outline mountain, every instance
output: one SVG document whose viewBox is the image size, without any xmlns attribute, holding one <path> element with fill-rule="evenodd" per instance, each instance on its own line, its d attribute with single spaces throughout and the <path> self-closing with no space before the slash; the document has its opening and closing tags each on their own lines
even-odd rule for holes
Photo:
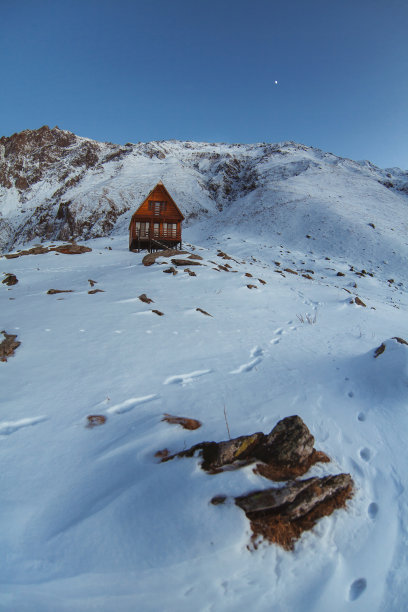
<svg viewBox="0 0 408 612">
<path fill-rule="evenodd" d="M 59 129 L 45 126 L 36 131 L 29 130 L 0 139 L 0 250 L 4 252 L 34 240 L 66 240 L 72 238 L 86 239 L 126 233 L 131 214 L 160 178 L 186 216 L 185 227 L 195 227 L 202 237 L 243 229 L 246 234 L 284 243 L 288 247 L 328 253 L 333 248 L 332 233 L 334 227 L 339 238 L 334 255 L 343 256 L 353 252 L 362 266 L 373 259 L 380 244 L 386 260 L 398 264 L 406 254 L 406 225 L 408 202 L 408 172 L 397 169 L 382 170 L 367 162 L 356 162 L 313 148 L 291 142 L 275 144 L 220 144 L 168 141 L 120 145 L 96 142 Z"/>
</svg>

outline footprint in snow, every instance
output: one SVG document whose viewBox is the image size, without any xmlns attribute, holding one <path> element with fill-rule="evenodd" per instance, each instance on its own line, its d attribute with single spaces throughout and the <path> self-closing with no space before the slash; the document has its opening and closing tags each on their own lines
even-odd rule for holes
<svg viewBox="0 0 408 612">
<path fill-rule="evenodd" d="M 356 580 L 350 585 L 349 594 L 349 601 L 354 601 L 358 599 L 362 594 L 365 590 L 367 586 L 367 580 L 364 578 L 360 578 Z"/>
<path fill-rule="evenodd" d="M 164 383 L 165 385 L 170 384 L 180 384 L 183 386 L 194 381 L 198 378 L 207 374 L 211 373 L 211 368 L 206 370 L 202 370 L 196 371 L 189 373 L 171 376 L 165 379 Z"/>
<path fill-rule="evenodd" d="M 248 372 L 252 370 L 262 361 L 263 351 L 260 347 L 254 347 L 250 353 L 250 361 L 241 365 L 236 369 L 230 372 L 230 374 L 239 374 L 243 372 Z"/>
<path fill-rule="evenodd" d="M 371 502 L 368 507 L 367 509 L 367 513 L 370 519 L 375 519 L 379 511 L 379 507 L 377 503 L 373 502 Z"/>
<path fill-rule="evenodd" d="M 369 461 L 371 457 L 371 453 L 370 449 L 365 447 L 361 449 L 359 454 L 362 459 L 367 462 Z"/>
<path fill-rule="evenodd" d="M 9 422 L 0 422 L 0 435 L 4 435 L 3 436 L 12 434 L 22 428 L 35 425 L 48 419 L 45 415 L 37 417 L 21 419 L 17 421 Z"/>
<path fill-rule="evenodd" d="M 364 414 L 366 413 L 360 412 L 357 417 L 357 418 L 360 422 L 364 422 L 366 419 L 366 415 Z"/>
<path fill-rule="evenodd" d="M 121 414 L 127 412 L 131 410 L 137 406 L 151 401 L 160 397 L 158 394 L 153 394 L 149 395 L 135 398 L 131 398 L 123 402 L 110 407 L 106 412 L 110 414 Z"/>
</svg>

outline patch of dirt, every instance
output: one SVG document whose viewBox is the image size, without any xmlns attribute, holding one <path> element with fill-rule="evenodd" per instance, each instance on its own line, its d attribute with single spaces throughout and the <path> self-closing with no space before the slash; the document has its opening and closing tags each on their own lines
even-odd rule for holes
<svg viewBox="0 0 408 612">
<path fill-rule="evenodd" d="M 195 430 L 201 427 L 202 423 L 198 420 L 186 417 L 180 417 L 171 415 L 166 413 L 161 420 L 168 423 L 173 424 L 181 425 L 184 429 L 191 430 Z"/>
<path fill-rule="evenodd" d="M 65 293 L 74 292 L 74 290 L 63 290 L 53 289 L 49 289 L 47 292 L 47 294 L 52 295 L 61 293 Z"/>
<path fill-rule="evenodd" d="M 152 299 L 147 297 L 146 294 L 140 294 L 142 295 L 138 296 L 138 299 L 145 303 L 149 304 L 155 302 Z"/>
<path fill-rule="evenodd" d="M 295 275 L 299 275 L 297 274 L 299 273 L 289 268 L 284 268 L 284 271 Z"/>
<path fill-rule="evenodd" d="M 251 277 L 252 279 L 253 275 L 250 273 L 246 272 L 245 275 L 247 277 Z"/>
<path fill-rule="evenodd" d="M 259 288 L 257 286 L 252 284 L 248 284 L 247 287 L 249 289 Z"/>
<path fill-rule="evenodd" d="M 106 416 L 102 415 L 91 415 L 87 416 L 87 423 L 86 427 L 89 428 L 93 428 L 97 426 L 103 425 L 106 421 L 107 420 Z"/>
<path fill-rule="evenodd" d="M 302 277 L 307 278 L 305 279 L 313 280 L 312 276 L 311 276 L 308 274 L 302 274 Z"/>
<path fill-rule="evenodd" d="M 211 317 L 213 316 L 209 314 L 209 313 L 202 309 L 198 307 L 197 309 L 196 307 L 196 311 L 197 311 L 207 316 Z"/>
<path fill-rule="evenodd" d="M 151 311 L 159 316 L 164 316 L 164 312 L 163 314 L 161 311 L 154 309 Z"/>
<path fill-rule="evenodd" d="M 189 255 L 188 259 L 204 260 L 202 259 L 204 258 L 199 255 L 197 254 L 192 254 L 190 255 Z"/>
<path fill-rule="evenodd" d="M 16 341 L 17 335 L 7 333 L 4 330 L 0 332 L 4 336 L 4 340 L 0 344 L 0 362 L 7 362 L 7 358 L 14 355 L 15 350 L 21 345 L 22 342 Z"/>
<path fill-rule="evenodd" d="M 258 281 L 262 284 L 264 285 L 268 283 L 264 280 L 260 278 L 258 278 Z"/>
<path fill-rule="evenodd" d="M 95 294 L 101 292 L 105 292 L 104 290 L 98 289 L 92 289 L 94 290 L 90 290 L 89 289 L 88 294 Z"/>
</svg>

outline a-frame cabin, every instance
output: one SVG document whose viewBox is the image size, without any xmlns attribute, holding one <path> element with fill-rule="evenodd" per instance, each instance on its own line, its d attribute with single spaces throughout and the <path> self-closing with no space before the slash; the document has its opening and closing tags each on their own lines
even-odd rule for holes
<svg viewBox="0 0 408 612">
<path fill-rule="evenodd" d="M 178 207 L 170 195 L 161 180 L 152 190 L 143 201 L 137 210 L 132 216 L 129 227 L 129 250 L 135 250 L 146 249 L 150 251 L 181 246 L 181 224 L 184 218 Z"/>
</svg>

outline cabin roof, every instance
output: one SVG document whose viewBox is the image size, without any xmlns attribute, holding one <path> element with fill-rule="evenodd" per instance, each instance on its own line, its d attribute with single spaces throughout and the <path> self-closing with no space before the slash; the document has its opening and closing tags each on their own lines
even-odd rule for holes
<svg viewBox="0 0 408 612">
<path fill-rule="evenodd" d="M 143 205 L 149 198 L 152 194 L 158 187 L 165 192 L 165 194 L 174 206 L 176 210 L 180 217 L 180 220 L 184 220 L 184 216 L 181 212 L 179 208 L 169 193 L 161 180 L 155 185 L 155 186 L 142 201 L 139 206 L 135 212 L 132 216 L 132 218 L 138 214 L 138 212 Z"/>
</svg>

